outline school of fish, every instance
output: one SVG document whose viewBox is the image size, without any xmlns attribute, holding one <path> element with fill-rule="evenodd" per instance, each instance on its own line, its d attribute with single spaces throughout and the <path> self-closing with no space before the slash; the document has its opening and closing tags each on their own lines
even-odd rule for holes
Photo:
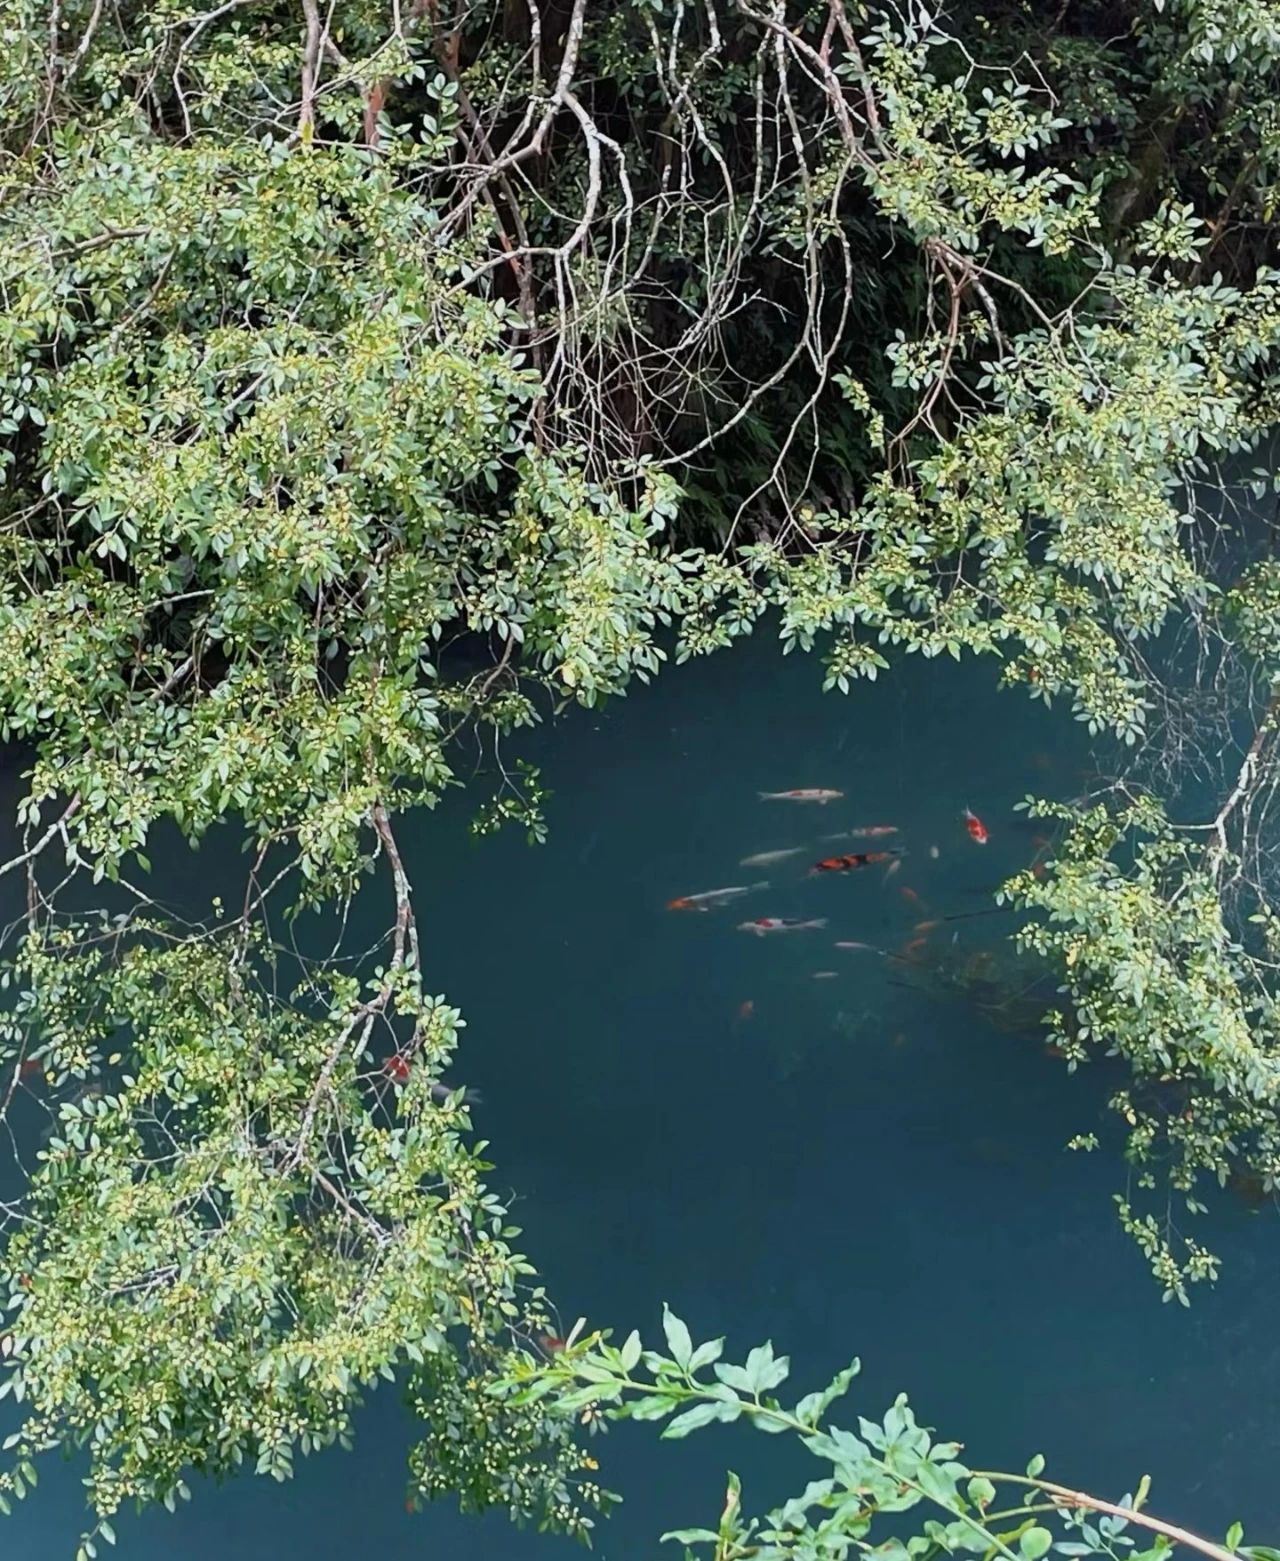
<svg viewBox="0 0 1280 1561">
<path fill-rule="evenodd" d="M 887 885 L 909 854 L 904 848 L 891 847 L 815 857 L 803 876 L 811 879 L 864 873 L 867 869 L 883 867 L 882 884 Z M 708 913 L 770 888 L 769 880 L 691 892 L 667 900 L 668 911 Z M 947 922 L 962 919 L 963 915 L 917 921 L 912 938 L 894 953 L 864 941 L 839 938 L 830 945 L 835 949 L 912 962 L 926 945 L 930 934 Z M 828 915 L 805 917 L 762 914 L 737 923 L 737 930 L 759 938 L 792 933 L 821 933 L 829 927 Z M 761 801 L 825 806 L 844 799 L 843 790 L 808 787 L 758 794 Z M 377 1065 L 377 1073 L 398 1092 L 412 1084 L 414 1060 L 397 1050 Z M 758 851 L 741 858 L 739 866 L 772 869 L 807 854 L 803 845 Z M 464 1107 L 481 1104 L 481 1096 L 472 1089 L 457 1091 L 436 1078 L 426 1083 L 427 1094 L 441 1107 L 457 1099 Z M 899 825 L 870 823 L 821 837 L 825 841 L 880 839 L 900 834 Z M 34 1089 L 44 1078 L 45 1064 L 38 1056 L 21 1058 L 14 1069 L 15 1083 Z M 983 821 L 966 805 L 959 815 L 969 841 L 985 847 L 990 835 Z M 756 1003 L 748 997 L 737 1006 L 734 1026 L 751 1021 Z M 923 907 L 924 903 L 916 889 L 904 884 L 897 892 L 910 906 Z M 1051 842 L 1037 835 L 1033 841 L 1038 850 L 1030 871 L 1043 872 L 1041 857 Z M 820 968 L 809 973 L 814 980 L 838 980 L 840 971 Z M 564 1347 L 561 1340 L 549 1336 L 539 1341 L 548 1352 Z M 936 843 L 927 847 L 927 858 L 937 861 L 941 849 Z"/>
<path fill-rule="evenodd" d="M 881 884 L 886 887 L 910 855 L 905 847 L 895 846 L 816 856 L 803 871 L 803 878 L 835 877 L 882 869 Z M 917 960 L 934 932 L 948 922 L 981 912 L 929 918 L 915 923 L 912 937 L 894 952 L 865 941 L 841 938 L 829 945 L 838 951 L 872 954 L 907 963 Z M 770 889 L 770 881 L 683 893 L 666 902 L 668 911 L 709 912 Z M 737 930 L 758 938 L 791 933 L 821 933 L 831 925 L 828 915 L 792 916 L 761 914 L 736 923 Z M 821 786 L 757 793 L 760 801 L 826 806 L 844 799 L 843 791 Z M 776 869 L 806 855 L 806 847 L 793 845 L 753 852 L 739 859 L 740 867 Z M 877 823 L 856 826 L 820 837 L 823 842 L 885 839 L 902 833 L 897 824 Z M 985 823 L 966 805 L 958 815 L 968 841 L 985 847 L 990 837 Z M 739 1003 L 733 1018 L 735 1028 L 750 1021 L 755 1012 L 755 1001 L 749 998 Z M 896 891 L 906 904 L 923 910 L 925 903 L 916 889 L 905 883 Z M 840 970 L 818 969 L 809 973 L 814 980 L 839 979 Z M 935 862 L 941 855 L 940 845 L 932 843 L 923 855 Z M 1048 842 L 1036 836 L 1037 856 L 1032 872 Z"/>
</svg>

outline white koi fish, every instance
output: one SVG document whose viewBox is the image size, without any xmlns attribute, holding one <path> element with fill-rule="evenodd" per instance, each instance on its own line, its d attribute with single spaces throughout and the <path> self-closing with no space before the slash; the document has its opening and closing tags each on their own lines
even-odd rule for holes
<svg viewBox="0 0 1280 1561">
<path fill-rule="evenodd" d="M 667 903 L 667 910 L 683 910 L 706 911 L 719 907 L 747 894 L 768 888 L 768 882 L 761 882 L 747 886 L 733 886 L 676 898 Z"/>
<path fill-rule="evenodd" d="M 842 799 L 844 795 L 843 791 L 821 788 L 804 788 L 775 792 L 758 792 L 759 800 L 785 800 L 799 802 L 816 803 L 824 806 L 829 802 Z"/>
<path fill-rule="evenodd" d="M 804 853 L 806 847 L 797 847 L 761 852 L 742 859 L 739 865 L 751 867 L 765 867 L 774 865 Z"/>
</svg>

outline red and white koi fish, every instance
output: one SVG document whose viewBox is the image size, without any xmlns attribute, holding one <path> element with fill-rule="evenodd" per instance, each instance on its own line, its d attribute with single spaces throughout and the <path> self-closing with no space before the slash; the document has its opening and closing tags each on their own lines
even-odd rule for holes
<svg viewBox="0 0 1280 1561">
<path fill-rule="evenodd" d="M 776 792 L 758 792 L 759 800 L 783 800 L 824 805 L 830 802 L 842 799 L 844 795 L 843 791 L 821 788 L 802 788 Z"/>
<path fill-rule="evenodd" d="M 963 811 L 963 815 L 967 832 L 974 841 L 979 844 L 986 844 L 988 840 L 988 832 L 984 824 L 967 806 Z"/>
<path fill-rule="evenodd" d="M 668 902 L 666 908 L 672 910 L 710 911 L 747 894 L 768 888 L 768 882 L 761 882 L 746 886 L 734 886 L 676 898 Z"/>
<path fill-rule="evenodd" d="M 828 925 L 828 918 L 817 918 L 805 920 L 795 918 L 763 917 L 739 924 L 738 930 L 764 936 L 771 933 L 806 930 L 822 930 Z"/>
</svg>

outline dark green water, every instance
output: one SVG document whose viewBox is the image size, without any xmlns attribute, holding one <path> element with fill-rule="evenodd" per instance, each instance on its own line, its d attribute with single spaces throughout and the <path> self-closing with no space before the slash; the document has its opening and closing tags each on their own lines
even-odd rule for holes
<svg viewBox="0 0 1280 1561">
<path fill-rule="evenodd" d="M 818 1384 L 856 1352 L 865 1363 L 847 1412 L 877 1410 L 906 1388 L 923 1420 L 964 1441 L 976 1464 L 1018 1467 L 1040 1449 L 1056 1478 L 1117 1497 L 1149 1471 L 1161 1514 L 1218 1533 L 1237 1515 L 1255 1543 L 1280 1537 L 1280 1347 L 1273 1311 L 1280 1284 L 1280 1226 L 1224 1198 L 1197 1232 L 1226 1258 L 1223 1280 L 1188 1311 L 1163 1305 L 1139 1257 L 1114 1225 L 1109 1197 L 1123 1175 L 1115 1155 L 1071 1156 L 1061 1147 L 1074 1132 L 1104 1128 L 1107 1078 L 1099 1068 L 1070 1079 L 1032 1034 L 1000 1031 L 970 1009 L 915 988 L 901 964 L 831 947 L 837 937 L 901 949 L 918 921 L 982 908 L 992 885 L 1033 856 L 1032 832 L 1010 810 L 1029 790 L 1072 796 L 1088 763 L 1080 727 L 995 686 L 992 665 L 911 664 L 846 699 L 820 694 L 817 665 L 761 644 L 669 673 L 605 715 L 577 715 L 522 744 L 552 787 L 550 844 L 532 851 L 517 834 L 473 842 L 462 796 L 400 831 L 418 894 L 431 986 L 460 1004 L 469 1023 L 454 1078 L 484 1092 L 476 1117 L 535 1259 L 566 1317 L 656 1333 L 664 1299 L 702 1336 L 725 1331 L 735 1353 L 768 1336 L 792 1355 L 796 1393 Z M 413 1518 L 403 1512 L 403 1453 L 412 1432 L 389 1389 L 368 1408 L 356 1453 L 303 1460 L 291 1485 L 247 1478 L 218 1490 L 197 1486 L 189 1509 L 119 1524 L 122 1548 L 139 1561 L 445 1557 L 497 1561 L 569 1554 L 569 1544 L 438 1509 Z M 737 1468 L 757 1509 L 811 1475 L 809 1463 L 774 1440 L 727 1427 L 672 1445 L 635 1426 L 598 1443 L 604 1478 L 626 1501 L 597 1537 L 597 1553 L 621 1561 L 656 1555 L 660 1531 L 718 1514 L 725 1466 Z M 47 1467 L 35 1498 L 0 1530 L 4 1561 L 67 1556 L 80 1521 L 74 1472 Z M 864 847 L 817 837 L 869 824 L 898 824 L 908 857 L 887 885 L 878 871 L 811 881 L 803 873 L 812 857 Z M 156 864 L 162 891 L 200 911 L 239 863 L 215 843 L 199 857 Z M 770 876 L 771 890 L 706 916 L 665 912 L 670 897 Z M 828 916 L 829 932 L 754 939 L 733 930 L 746 915 Z M 999 937 L 1000 917 L 937 928 L 923 953 L 948 955 L 954 929 L 972 950 Z M 847 798 L 824 809 L 758 801 L 758 790 L 839 787 Z M 737 866 L 743 855 L 796 844 L 807 853 L 766 872 Z M 973 845 L 959 816 L 967 804 L 988 823 L 990 844 Z"/>
</svg>

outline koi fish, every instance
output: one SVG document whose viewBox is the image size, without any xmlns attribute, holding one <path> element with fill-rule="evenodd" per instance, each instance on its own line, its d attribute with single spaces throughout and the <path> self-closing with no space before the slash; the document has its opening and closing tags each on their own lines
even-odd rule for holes
<svg viewBox="0 0 1280 1561">
<path fill-rule="evenodd" d="M 838 977 L 838 972 L 830 970 L 820 970 L 812 973 L 811 979 L 818 980 L 834 979 Z"/>
<path fill-rule="evenodd" d="M 399 1054 L 394 1054 L 386 1059 L 382 1065 L 382 1071 L 389 1078 L 398 1083 L 406 1083 L 410 1076 L 410 1064 L 407 1058 Z"/>
<path fill-rule="evenodd" d="M 810 876 L 828 873 L 853 871 L 882 862 L 893 861 L 902 854 L 897 851 L 882 851 L 884 850 L 849 854 L 821 859 L 810 870 Z"/>
<path fill-rule="evenodd" d="M 885 872 L 882 882 L 886 884 L 894 877 L 901 867 L 901 857 L 895 854 Z"/>
<path fill-rule="evenodd" d="M 844 795 L 843 791 L 821 788 L 803 788 L 777 792 L 758 792 L 759 800 L 784 800 L 825 805 L 829 802 L 842 799 Z"/>
<path fill-rule="evenodd" d="M 804 847 L 791 848 L 760 852 L 742 859 L 739 865 L 751 867 L 767 867 L 772 866 L 804 852 Z"/>
<path fill-rule="evenodd" d="M 985 845 L 988 840 L 988 831 L 980 819 L 970 810 L 966 807 L 963 811 L 963 815 L 967 832 L 976 843 Z"/>
<path fill-rule="evenodd" d="M 762 917 L 757 919 L 739 924 L 738 930 L 761 936 L 776 932 L 807 930 L 822 930 L 828 925 L 827 918 L 802 919 L 779 917 Z"/>
<path fill-rule="evenodd" d="M 908 886 L 901 886 L 898 891 L 902 898 L 912 904 L 919 905 L 923 904 L 920 895 L 912 888 Z"/>
<path fill-rule="evenodd" d="M 940 853 L 939 847 L 935 844 L 934 844 L 929 847 L 929 852 L 928 852 L 930 859 L 935 860 L 939 859 Z"/>
<path fill-rule="evenodd" d="M 898 826 L 867 826 L 822 836 L 822 840 L 833 841 L 848 839 L 876 838 L 894 835 L 899 832 Z"/>
<path fill-rule="evenodd" d="M 738 1006 L 735 1016 L 735 1024 L 741 1024 L 747 1022 L 753 1017 L 755 1008 L 754 1000 L 746 999 Z"/>
<path fill-rule="evenodd" d="M 536 1336 L 536 1341 L 545 1353 L 552 1355 L 564 1351 L 567 1346 L 567 1340 L 551 1334 L 540 1334 Z"/>
<path fill-rule="evenodd" d="M 851 940 L 841 940 L 834 943 L 834 948 L 845 950 L 880 953 L 883 952 L 874 946 L 864 942 Z"/>
<path fill-rule="evenodd" d="M 913 931 L 917 934 L 924 934 L 936 929 L 941 923 L 940 919 L 934 919 L 932 920 L 925 920 L 915 924 Z"/>
<path fill-rule="evenodd" d="M 666 908 L 672 910 L 708 911 L 717 908 L 749 893 L 768 888 L 768 882 L 761 882 L 747 886 L 734 886 L 676 898 L 668 902 Z"/>
<path fill-rule="evenodd" d="M 33 1058 L 25 1058 L 19 1066 L 19 1077 L 28 1078 L 37 1075 L 43 1075 L 45 1070 L 43 1061 Z"/>
</svg>

